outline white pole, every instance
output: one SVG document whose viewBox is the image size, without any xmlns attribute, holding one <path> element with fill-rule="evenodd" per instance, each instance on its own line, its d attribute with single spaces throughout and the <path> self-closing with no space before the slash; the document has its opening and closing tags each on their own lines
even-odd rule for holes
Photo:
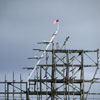
<svg viewBox="0 0 100 100">
<path fill-rule="evenodd" d="M 50 45 L 53 41 L 59 30 L 59 23 L 56 25 L 58 25 L 57 28 L 56 32 L 55 32 L 50 40 L 48 46 L 47 44 L 46 48 L 42 54 L 40 58 L 37 62 L 35 66 L 28 77 L 28 82 L 29 80 L 36 69 L 39 64 L 41 60 L 41 58 L 43 58 L 45 54 L 47 49 L 48 49 Z"/>
</svg>

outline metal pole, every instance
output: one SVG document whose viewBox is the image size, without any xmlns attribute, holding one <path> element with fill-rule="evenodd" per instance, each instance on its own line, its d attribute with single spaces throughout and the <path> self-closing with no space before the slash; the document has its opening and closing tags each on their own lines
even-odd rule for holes
<svg viewBox="0 0 100 100">
<path fill-rule="evenodd" d="M 46 51 L 49 47 L 55 38 L 59 30 L 59 24 L 58 24 L 56 32 L 55 31 L 51 38 L 48 45 L 46 47 L 41 56 L 41 58 L 43 58 L 46 52 Z M 39 64 L 41 60 L 42 59 L 39 59 L 36 64 L 34 68 L 30 74 L 28 78 L 28 80 L 29 80 L 36 69 Z"/>
<path fill-rule="evenodd" d="M 38 85 L 38 81 L 37 80 L 36 84 L 37 90 L 37 99 L 39 100 L 38 87 L 39 89 Z M 37 66 L 36 73 L 36 79 L 38 80 L 38 67 Z"/>
<path fill-rule="evenodd" d="M 13 100 L 14 100 L 14 81 L 15 83 L 14 78 L 14 71 L 13 74 Z"/>
<path fill-rule="evenodd" d="M 74 78 L 71 80 L 73 81 L 72 85 L 73 91 L 73 100 L 75 99 L 74 96 L 75 87 L 74 84 Z M 74 64 L 73 63 L 74 59 L 72 59 L 72 76 L 74 73 L 74 65 L 73 67 Z"/>
<path fill-rule="evenodd" d="M 5 100 L 6 100 L 7 91 L 6 88 L 7 88 L 6 85 L 7 81 L 6 78 L 6 74 L 5 76 Z"/>
<path fill-rule="evenodd" d="M 20 89 L 22 90 L 22 78 L 20 73 Z M 21 100 L 22 100 L 22 91 L 19 91 L 21 92 L 20 96 Z"/>
<path fill-rule="evenodd" d="M 46 98 L 47 100 L 48 96 L 48 89 L 47 85 L 48 85 L 46 80 Z M 47 72 L 48 68 L 48 66 L 46 66 L 46 69 L 45 74 L 46 79 L 47 81 L 48 79 L 47 74 L 48 70 Z M 48 53 L 46 51 L 46 65 L 48 64 Z"/>
<path fill-rule="evenodd" d="M 28 83 L 26 83 L 26 100 L 29 100 L 29 92 Z"/>
<path fill-rule="evenodd" d="M 9 100 L 9 83 L 7 81 L 7 100 Z"/>
<path fill-rule="evenodd" d="M 66 55 L 67 57 L 67 63 L 66 70 L 66 74 L 67 86 L 67 94 L 68 92 L 67 96 L 68 95 L 67 99 L 70 100 L 69 93 L 70 89 L 69 91 L 69 50 Z"/>
<path fill-rule="evenodd" d="M 80 100 L 84 100 L 84 51 L 82 51 L 81 54 L 81 63 L 82 67 L 81 65 L 81 71 L 80 80 L 82 80 L 82 82 L 80 84 L 80 89 L 81 95 L 80 96 Z"/>
<path fill-rule="evenodd" d="M 39 100 L 42 100 L 42 81 L 41 83 L 42 77 L 41 78 L 42 74 L 42 68 L 40 66 L 40 94 L 41 98 L 40 96 L 41 99 Z"/>
<path fill-rule="evenodd" d="M 55 60 L 54 55 L 54 43 L 52 41 L 52 77 L 51 88 L 51 92 L 52 92 L 51 96 L 51 100 L 54 100 L 54 95 L 55 97 L 54 92 L 54 84 L 55 72 L 55 65 L 54 58 Z"/>
</svg>

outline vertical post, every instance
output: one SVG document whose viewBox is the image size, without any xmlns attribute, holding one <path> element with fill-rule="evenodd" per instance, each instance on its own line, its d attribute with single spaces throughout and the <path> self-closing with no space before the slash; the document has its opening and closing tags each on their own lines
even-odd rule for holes
<svg viewBox="0 0 100 100">
<path fill-rule="evenodd" d="M 48 91 L 47 82 L 48 78 L 47 75 L 48 67 L 47 65 L 45 70 L 47 71 L 45 71 L 46 83 L 46 100 L 48 97 Z M 48 53 L 46 51 L 46 66 L 48 63 Z"/>
<path fill-rule="evenodd" d="M 66 100 L 70 100 L 69 95 L 69 49 L 66 55 L 67 57 L 66 56 L 67 60 L 66 73 L 66 81 L 67 79 L 66 89 L 67 95 Z"/>
<path fill-rule="evenodd" d="M 99 49 L 97 49 L 97 68 L 99 68 Z"/>
<path fill-rule="evenodd" d="M 26 100 L 29 100 L 29 92 L 28 83 L 26 81 Z"/>
<path fill-rule="evenodd" d="M 39 100 L 38 87 L 39 89 L 38 85 L 38 81 L 36 83 L 37 89 L 37 100 Z M 36 69 L 36 75 L 37 81 L 38 79 L 38 66 Z"/>
<path fill-rule="evenodd" d="M 42 69 L 40 65 L 40 94 L 41 98 L 40 96 L 41 99 L 39 100 L 42 100 L 42 81 L 41 83 L 42 77 Z"/>
<path fill-rule="evenodd" d="M 74 96 L 74 77 L 72 80 L 73 84 L 72 82 L 73 94 L 73 100 L 75 99 Z M 74 74 L 74 65 L 73 67 L 74 64 L 73 63 L 74 59 L 72 59 L 72 77 Z"/>
<path fill-rule="evenodd" d="M 20 73 L 20 89 L 22 90 L 22 78 Z M 22 92 L 21 90 L 20 93 L 20 99 L 22 100 Z"/>
<path fill-rule="evenodd" d="M 67 89 L 66 85 L 67 87 L 66 83 L 66 79 L 65 77 L 63 81 L 64 87 L 63 86 L 64 96 L 64 100 L 67 100 L 66 89 Z M 65 76 L 65 70 L 66 66 L 63 66 L 63 76 Z M 64 60 L 63 61 L 64 63 Z"/>
<path fill-rule="evenodd" d="M 7 81 L 6 78 L 6 74 L 5 76 L 5 100 L 6 100 L 7 91 L 6 88 Z"/>
<path fill-rule="evenodd" d="M 54 82 L 55 78 L 55 63 L 54 59 L 55 61 L 54 54 L 54 43 L 52 41 L 52 72 L 51 81 L 52 79 L 51 86 L 51 90 L 52 94 L 51 95 L 51 100 L 54 100 L 55 94 L 54 96 L 55 93 L 54 86 L 55 88 L 54 84 L 55 86 Z"/>
<path fill-rule="evenodd" d="M 80 84 L 80 91 L 81 95 L 80 96 L 80 100 L 84 100 L 84 51 L 82 51 L 81 54 L 81 71 L 80 80 L 82 80 L 82 82 Z"/>
<path fill-rule="evenodd" d="M 9 83 L 7 81 L 7 100 L 9 100 Z"/>
<path fill-rule="evenodd" d="M 13 74 L 13 100 L 14 100 L 14 81 L 15 83 L 14 78 L 14 71 Z"/>
</svg>

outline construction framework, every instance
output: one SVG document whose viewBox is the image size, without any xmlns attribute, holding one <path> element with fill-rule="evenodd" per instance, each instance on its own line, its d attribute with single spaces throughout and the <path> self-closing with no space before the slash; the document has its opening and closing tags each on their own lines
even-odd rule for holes
<svg viewBox="0 0 100 100">
<path fill-rule="evenodd" d="M 4 87 L 3 91 L 1 88 L 0 92 L 0 96 L 5 99 L 1 99 L 4 100 L 90 100 L 90 97 L 92 99 L 91 95 L 96 95 L 99 99 L 94 98 L 96 99 L 94 100 L 99 100 L 100 98 L 100 91 L 98 88 L 97 92 L 91 92 L 93 91 L 92 86 L 95 84 L 100 84 L 100 77 L 97 77 L 98 72 L 99 68 L 99 49 L 93 50 L 70 50 L 66 48 L 66 44 L 69 38 L 69 35 L 65 40 L 63 44 L 60 49 L 58 42 L 55 45 L 53 40 L 52 43 L 51 49 L 46 50 L 46 54 L 44 58 L 41 59 L 44 59 L 41 64 L 38 65 L 34 74 L 28 83 L 23 81 L 20 74 L 20 81 L 18 82 L 14 80 L 14 72 L 13 75 L 13 81 L 11 82 L 7 81 L 6 77 L 5 75 L 5 80 L 4 82 L 0 82 L 0 86 L 1 85 L 3 89 Z M 31 70 L 35 67 L 26 67 L 23 69 Z M 42 52 L 45 50 L 39 49 L 33 49 L 35 50 L 39 50 L 37 51 Z M 34 59 L 34 57 L 30 57 L 29 59 Z M 36 59 L 40 59 L 39 57 Z"/>
</svg>

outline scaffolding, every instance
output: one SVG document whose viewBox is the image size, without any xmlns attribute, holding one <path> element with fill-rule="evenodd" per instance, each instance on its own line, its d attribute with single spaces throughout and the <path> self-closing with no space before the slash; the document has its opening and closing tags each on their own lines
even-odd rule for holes
<svg viewBox="0 0 100 100">
<path fill-rule="evenodd" d="M 58 42 L 56 43 L 55 44 L 53 40 L 52 43 L 51 49 L 45 50 L 46 51 L 46 55 L 41 59 L 45 59 L 44 60 L 41 65 L 39 63 L 34 74 L 34 77 L 30 78 L 28 82 L 24 82 L 21 77 L 21 74 L 20 77 L 20 81 L 15 81 L 13 72 L 13 81 L 11 82 L 7 81 L 6 76 L 5 74 L 5 80 L 4 82 L 0 82 L 0 85 L 4 88 L 1 92 L 0 90 L 0 97 L 4 99 L 0 99 L 1 100 L 98 100 L 100 99 L 100 91 L 98 88 L 97 92 L 92 92 L 93 90 L 92 88 L 94 84 L 99 84 L 100 86 L 100 78 L 98 77 L 97 76 L 99 68 L 99 49 L 93 50 L 71 50 L 66 48 L 66 44 L 69 38 L 69 35 L 65 40 L 63 44 L 60 49 Z M 26 67 L 23 69 L 32 70 L 35 68 L 33 67 Z M 33 49 L 43 53 L 45 51 L 42 49 Z M 91 97 L 95 95 L 99 98 L 99 99 L 94 98 L 94 99 Z M 33 58 L 35 57 L 32 57 L 28 59 L 35 59 Z M 37 57 L 39 58 L 36 57 L 35 58 L 39 59 L 41 58 Z"/>
</svg>

